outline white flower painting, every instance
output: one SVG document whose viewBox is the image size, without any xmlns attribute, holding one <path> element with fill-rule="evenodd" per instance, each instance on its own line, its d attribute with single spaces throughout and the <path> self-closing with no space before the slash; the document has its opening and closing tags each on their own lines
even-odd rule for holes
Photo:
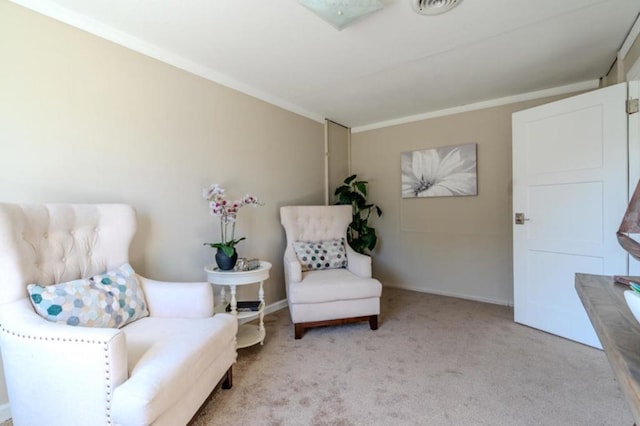
<svg viewBox="0 0 640 426">
<path fill-rule="evenodd" d="M 402 198 L 426 197 L 459 196 L 477 195 L 477 161 L 476 157 L 477 143 L 408 152 L 402 153 L 401 161 L 402 179 Z"/>
</svg>

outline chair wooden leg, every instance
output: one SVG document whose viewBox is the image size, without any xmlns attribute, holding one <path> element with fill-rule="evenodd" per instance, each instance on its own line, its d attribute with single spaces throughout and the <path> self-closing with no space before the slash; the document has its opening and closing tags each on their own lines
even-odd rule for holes
<svg viewBox="0 0 640 426">
<path fill-rule="evenodd" d="M 297 340 L 302 338 L 304 334 L 305 328 L 303 324 L 301 324 L 297 323 L 299 324 L 294 324 L 294 338 Z"/>
<path fill-rule="evenodd" d="M 220 387 L 223 389 L 231 389 L 233 382 L 232 367 L 231 365 L 225 374 L 212 390 L 209 395 L 193 416 L 186 426 L 193 426 L 196 424 L 194 421 L 202 412 L 204 408 L 212 398 L 214 394 Z"/>
<path fill-rule="evenodd" d="M 369 317 L 369 321 L 370 329 L 373 330 L 377 330 L 378 328 L 378 315 L 373 315 Z"/>
<path fill-rule="evenodd" d="M 233 378 L 232 367 L 230 367 L 226 373 L 223 381 L 221 387 L 224 389 L 231 389 L 233 385 Z"/>
<path fill-rule="evenodd" d="M 352 323 L 364 321 L 368 321 L 371 330 L 378 330 L 378 315 L 369 315 L 371 316 L 366 316 L 347 318 L 328 320 L 299 323 L 294 323 L 294 335 L 295 339 L 301 339 L 303 336 L 307 328 L 327 326 L 332 326 Z"/>
</svg>

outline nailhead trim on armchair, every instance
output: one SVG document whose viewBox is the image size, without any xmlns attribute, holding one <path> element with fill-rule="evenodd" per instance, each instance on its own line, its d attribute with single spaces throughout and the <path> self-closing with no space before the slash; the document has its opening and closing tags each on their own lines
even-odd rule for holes
<svg viewBox="0 0 640 426">
<path fill-rule="evenodd" d="M 67 339 L 58 337 L 56 338 L 50 338 L 46 336 L 34 336 L 17 333 L 4 327 L 4 326 L 0 324 L 0 331 L 13 336 L 24 339 L 42 340 L 49 341 L 73 342 L 103 345 L 105 354 L 105 364 L 106 368 L 105 373 L 105 403 L 106 401 L 105 416 L 106 424 L 111 426 L 111 388 L 109 382 L 110 368 L 110 364 L 108 356 L 108 342 L 103 341 L 80 339 Z"/>
</svg>

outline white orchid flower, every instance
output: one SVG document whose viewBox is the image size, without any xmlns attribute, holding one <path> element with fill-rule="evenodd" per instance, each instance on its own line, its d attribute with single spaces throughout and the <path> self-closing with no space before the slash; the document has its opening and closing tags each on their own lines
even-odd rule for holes
<svg viewBox="0 0 640 426">
<path fill-rule="evenodd" d="M 204 198 L 211 202 L 209 204 L 211 215 L 220 217 L 220 226 L 221 242 L 217 243 L 203 243 L 224 250 L 230 257 L 236 244 L 246 238 L 235 239 L 235 227 L 239 210 L 242 206 L 250 204 L 256 206 L 263 204 L 254 196 L 248 194 L 242 199 L 231 201 L 225 200 L 225 190 L 219 185 L 214 183 L 201 191 Z M 229 231 L 229 225 L 232 225 Z"/>
</svg>

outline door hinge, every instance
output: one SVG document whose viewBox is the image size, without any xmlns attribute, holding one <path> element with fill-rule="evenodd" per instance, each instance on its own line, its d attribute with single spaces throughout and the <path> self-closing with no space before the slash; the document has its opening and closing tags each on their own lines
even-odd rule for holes
<svg viewBox="0 0 640 426">
<path fill-rule="evenodd" d="M 626 102 L 626 111 L 629 115 L 640 112 L 639 111 L 639 100 L 640 99 L 637 98 L 633 99 L 628 99 Z"/>
</svg>

